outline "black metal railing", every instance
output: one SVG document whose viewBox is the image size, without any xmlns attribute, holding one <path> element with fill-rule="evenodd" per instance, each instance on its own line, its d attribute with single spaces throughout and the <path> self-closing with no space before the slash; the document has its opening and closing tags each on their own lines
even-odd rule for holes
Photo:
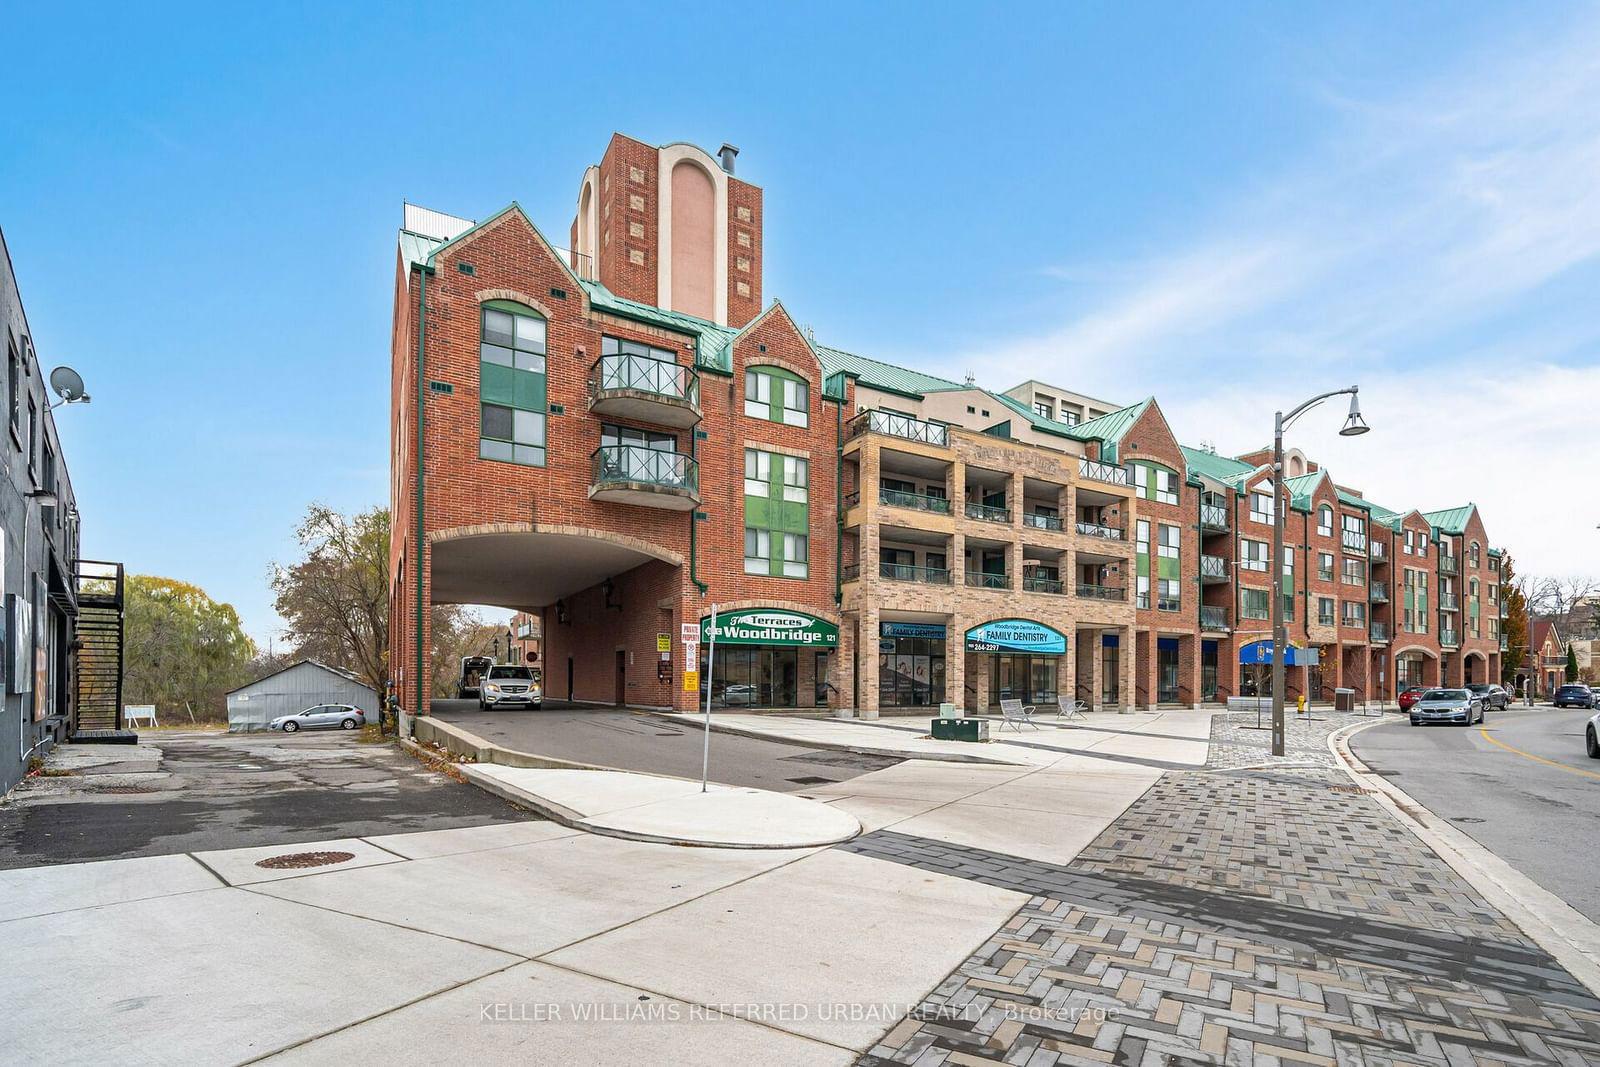
<svg viewBox="0 0 1600 1067">
<path fill-rule="evenodd" d="M 1079 477 L 1120 485 L 1127 485 L 1129 481 L 1127 468 L 1111 464 L 1080 458 L 1079 469 Z"/>
<path fill-rule="evenodd" d="M 1388 555 L 1386 543 L 1374 539 L 1370 541 L 1368 546 L 1369 556 L 1373 559 L 1386 560 Z"/>
<path fill-rule="evenodd" d="M 1370 636 L 1372 641 L 1387 641 L 1389 638 L 1387 624 L 1380 622 L 1372 622 L 1370 626 Z"/>
<path fill-rule="evenodd" d="M 1212 531 L 1225 532 L 1228 528 L 1227 513 L 1225 507 L 1216 505 L 1202 505 L 1200 515 L 1200 524 L 1203 529 Z"/>
<path fill-rule="evenodd" d="M 1201 605 L 1199 614 L 1201 629 L 1212 632 L 1226 631 L 1228 627 L 1227 620 L 1227 609 L 1221 606 L 1209 605 Z"/>
<path fill-rule="evenodd" d="M 1440 555 L 1438 559 L 1438 571 L 1442 574 L 1453 575 L 1458 573 L 1459 567 L 1458 561 L 1455 556 Z"/>
<path fill-rule="evenodd" d="M 1369 586 L 1369 598 L 1372 602 L 1379 603 L 1385 603 L 1389 601 L 1389 596 L 1386 583 L 1382 582 L 1372 582 Z"/>
<path fill-rule="evenodd" d="M 1079 521 L 1076 525 L 1077 534 L 1108 540 L 1123 541 L 1123 532 L 1120 528 L 1099 524 Z"/>
<path fill-rule="evenodd" d="M 645 484 L 698 494 L 698 464 L 689 454 L 664 451 L 636 445 L 602 445 L 592 454 L 593 484 L 623 482 Z"/>
<path fill-rule="evenodd" d="M 1122 587 L 1116 587 L 1094 584 L 1079 583 L 1076 588 L 1076 595 L 1081 598 L 1109 601 L 1124 601 L 1126 597 L 1126 589 Z"/>
<path fill-rule="evenodd" d="M 1059 531 L 1063 529 L 1063 521 L 1059 515 L 1031 512 L 1025 512 L 1022 517 L 1023 526 L 1046 530 Z"/>
<path fill-rule="evenodd" d="M 946 568 L 937 568 L 880 562 L 879 567 L 879 577 L 889 580 L 944 585 L 950 585 L 950 571 Z"/>
<path fill-rule="evenodd" d="M 966 575 L 966 583 L 969 587 L 993 589 L 1011 589 L 1010 575 L 1003 573 L 993 573 L 967 570 Z"/>
<path fill-rule="evenodd" d="M 1064 583 L 1058 578 L 1040 575 L 1032 575 L 1024 574 L 1022 581 L 1023 591 L 1059 594 L 1064 592 Z"/>
<path fill-rule="evenodd" d="M 950 500 L 945 497 L 884 488 L 880 488 L 880 502 L 885 505 L 929 512 L 939 514 L 948 514 L 950 510 Z"/>
<path fill-rule="evenodd" d="M 1215 579 L 1224 580 L 1228 577 L 1227 566 L 1228 561 L 1222 557 L 1203 555 L 1200 558 L 1200 574 L 1203 579 Z"/>
<path fill-rule="evenodd" d="M 1368 548 L 1368 541 L 1366 532 L 1346 529 L 1341 531 L 1342 535 L 1342 544 L 1345 550 L 1360 552 L 1366 552 Z"/>
<path fill-rule="evenodd" d="M 634 354 L 615 354 L 600 357 L 592 367 L 590 381 L 592 397 L 608 391 L 623 390 L 639 391 L 699 406 L 700 386 L 699 375 L 692 367 Z"/>
<path fill-rule="evenodd" d="M 1010 523 L 1010 512 L 1008 508 L 992 506 L 969 500 L 965 504 L 965 513 L 967 517 L 981 521 L 997 523 Z"/>
<path fill-rule="evenodd" d="M 948 427 L 943 424 L 930 422 L 910 416 L 874 409 L 856 415 L 847 425 L 847 438 L 852 438 L 868 432 L 880 433 L 911 441 L 943 447 L 948 446 Z"/>
</svg>

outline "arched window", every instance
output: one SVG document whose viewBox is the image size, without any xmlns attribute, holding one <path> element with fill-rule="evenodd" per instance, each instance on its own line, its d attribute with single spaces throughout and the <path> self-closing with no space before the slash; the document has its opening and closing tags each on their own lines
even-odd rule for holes
<svg viewBox="0 0 1600 1067">
<path fill-rule="evenodd" d="M 1469 559 L 1470 559 L 1470 566 L 1475 569 L 1480 566 L 1480 544 L 1475 541 L 1471 543 Z"/>
<path fill-rule="evenodd" d="M 533 309 L 508 301 L 494 300 L 481 306 L 480 385 L 481 420 L 480 429 L 480 457 L 532 466 L 546 465 L 546 320 Z"/>
<path fill-rule="evenodd" d="M 1323 536 L 1333 536 L 1333 512 L 1331 506 L 1324 504 L 1318 508 L 1318 533 Z"/>
</svg>

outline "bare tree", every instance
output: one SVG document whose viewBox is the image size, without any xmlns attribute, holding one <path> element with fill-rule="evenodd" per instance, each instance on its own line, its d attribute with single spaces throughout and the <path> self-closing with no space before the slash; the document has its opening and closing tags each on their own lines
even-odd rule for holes
<svg viewBox="0 0 1600 1067">
<path fill-rule="evenodd" d="M 348 517 L 322 505 L 313 504 L 296 532 L 305 558 L 289 567 L 275 566 L 272 581 L 275 611 L 287 621 L 287 633 L 298 655 L 317 659 L 354 672 L 381 694 L 388 690 L 388 597 L 389 515 L 387 509 L 376 508 Z"/>
<path fill-rule="evenodd" d="M 1589 576 L 1544 577 L 1530 576 L 1525 591 L 1530 614 L 1553 620 L 1564 638 L 1593 636 L 1600 611 L 1600 582 Z"/>
</svg>

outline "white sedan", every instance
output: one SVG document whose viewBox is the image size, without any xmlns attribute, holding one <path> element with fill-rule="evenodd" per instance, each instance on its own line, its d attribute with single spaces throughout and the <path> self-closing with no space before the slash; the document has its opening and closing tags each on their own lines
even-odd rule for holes
<svg viewBox="0 0 1600 1067">
<path fill-rule="evenodd" d="M 1600 759 L 1600 713 L 1596 713 L 1589 721 L 1586 730 L 1586 750 L 1589 757 L 1595 759 Z"/>
<path fill-rule="evenodd" d="M 268 729 L 291 733 L 304 729 L 333 729 L 354 730 L 364 722 L 363 712 L 353 705 L 329 704 L 310 707 L 299 713 L 272 719 Z"/>
</svg>

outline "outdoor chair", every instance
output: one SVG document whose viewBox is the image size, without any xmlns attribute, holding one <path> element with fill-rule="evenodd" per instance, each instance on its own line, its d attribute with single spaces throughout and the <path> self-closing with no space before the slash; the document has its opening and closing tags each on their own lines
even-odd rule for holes
<svg viewBox="0 0 1600 1067">
<path fill-rule="evenodd" d="M 1040 729 L 1032 720 L 1032 716 L 1035 710 L 1034 706 L 1024 705 L 1020 699 L 1002 699 L 1000 703 L 1003 717 L 1002 729 L 1007 725 L 1012 726 L 1020 734 L 1023 723 L 1031 726 L 1036 730 Z"/>
<path fill-rule="evenodd" d="M 1085 714 L 1089 709 L 1087 703 L 1080 699 L 1072 699 L 1065 696 L 1058 696 L 1058 709 L 1056 715 L 1057 719 L 1069 721 L 1073 718 L 1086 719 Z"/>
</svg>

